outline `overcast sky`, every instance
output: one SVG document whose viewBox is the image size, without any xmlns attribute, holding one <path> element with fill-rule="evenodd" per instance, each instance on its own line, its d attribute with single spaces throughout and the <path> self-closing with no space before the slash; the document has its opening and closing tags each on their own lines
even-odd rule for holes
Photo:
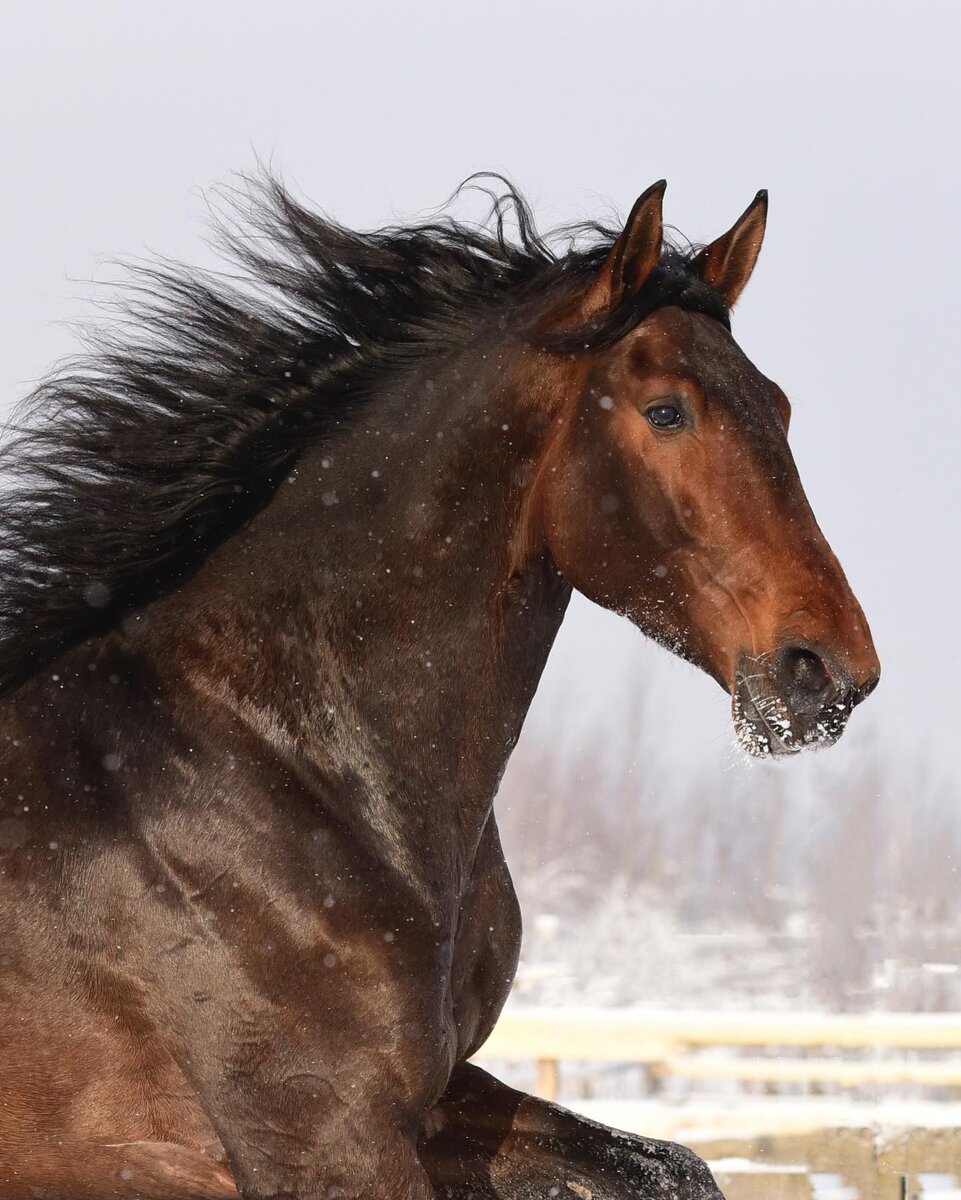
<svg viewBox="0 0 961 1200">
<path fill-rule="evenodd" d="M 961 216 L 959 43 L 961 4 L 844 3 L 692 2 L 419 4 L 282 2 L 35 3 L 5 6 L 0 65 L 3 355 L 0 406 L 8 407 L 74 342 L 62 320 L 81 314 L 82 281 L 98 275 L 105 257 L 152 250 L 204 262 L 202 190 L 265 157 L 303 193 L 346 223 L 369 226 L 417 214 L 441 202 L 461 179 L 480 168 L 506 171 L 528 192 L 544 225 L 627 208 L 649 182 L 667 177 L 666 219 L 697 241 L 724 231 L 762 185 L 772 196 L 767 240 L 756 274 L 735 315 L 735 335 L 762 370 L 782 385 L 795 405 L 791 439 L 807 491 L 873 626 L 884 668 L 882 687 L 853 721 L 953 773 L 961 647 L 957 630 L 960 406 L 956 394 Z M 615 720 L 626 689 L 643 681 L 660 695 L 664 743 L 683 762 L 693 755 L 731 765 L 727 700 L 713 683 L 646 644 L 624 623 L 580 601 L 570 612 L 536 704 L 531 733 L 548 737 L 559 698 L 573 696 L 574 726 L 586 737 L 599 714 Z M 838 747 L 837 769 L 858 770 L 858 757 Z"/>
</svg>

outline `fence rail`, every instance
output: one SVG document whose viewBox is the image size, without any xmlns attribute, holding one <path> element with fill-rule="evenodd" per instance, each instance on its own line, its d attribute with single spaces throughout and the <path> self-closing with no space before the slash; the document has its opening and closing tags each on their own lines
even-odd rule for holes
<svg viewBox="0 0 961 1200">
<path fill-rule="evenodd" d="M 910 1084 L 928 1087 L 961 1087 L 961 1013 L 916 1014 L 912 1013 L 838 1014 L 772 1012 L 762 1013 L 729 1013 L 605 1010 L 529 1010 L 506 1012 L 477 1057 L 536 1062 L 539 1093 L 549 1099 L 557 1098 L 562 1062 L 634 1063 L 644 1065 L 655 1081 L 671 1077 L 775 1083 L 836 1084 L 840 1086 Z M 905 1052 L 926 1052 L 922 1059 Z M 743 1052 L 765 1050 L 764 1056 Z M 800 1052 L 818 1050 L 816 1057 Z"/>
</svg>

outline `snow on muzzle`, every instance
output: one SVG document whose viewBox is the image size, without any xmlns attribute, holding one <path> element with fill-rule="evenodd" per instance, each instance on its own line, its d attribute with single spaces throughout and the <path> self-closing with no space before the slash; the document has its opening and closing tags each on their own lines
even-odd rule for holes
<svg viewBox="0 0 961 1200">
<path fill-rule="evenodd" d="M 770 654 L 754 656 L 743 654 L 739 657 L 732 697 L 732 712 L 738 742 L 749 755 L 760 758 L 793 754 L 807 748 L 821 748 L 833 744 L 843 732 L 851 712 L 877 686 L 876 674 L 857 687 L 841 666 L 820 648 L 799 644 L 782 647 Z"/>
</svg>

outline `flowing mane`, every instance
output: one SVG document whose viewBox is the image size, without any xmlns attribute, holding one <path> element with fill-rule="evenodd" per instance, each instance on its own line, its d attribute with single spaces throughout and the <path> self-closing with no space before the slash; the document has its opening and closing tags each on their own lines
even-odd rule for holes
<svg viewBox="0 0 961 1200">
<path fill-rule="evenodd" d="M 658 270 L 632 303 L 598 321 L 546 337 L 536 334 L 537 319 L 594 273 L 615 240 L 616 231 L 592 221 L 540 236 L 526 200 L 502 178 L 487 223 L 472 226 L 445 215 L 429 223 L 365 233 L 352 231 L 302 207 L 273 176 L 251 180 L 236 201 L 236 219 L 221 231 L 237 280 L 163 264 L 132 267 L 120 304 L 125 332 L 93 334 L 93 350 L 46 379 L 28 399 L 0 462 L 11 483 L 0 516 L 0 692 L 17 685 L 64 649 L 117 623 L 123 615 L 181 583 L 221 542 L 263 507 L 306 447 L 336 434 L 393 372 L 463 345 L 480 323 L 493 322 L 556 353 L 579 353 L 610 345 L 656 308 L 671 302 L 728 321 L 724 300 L 692 270 L 693 249 L 665 248 Z"/>
</svg>

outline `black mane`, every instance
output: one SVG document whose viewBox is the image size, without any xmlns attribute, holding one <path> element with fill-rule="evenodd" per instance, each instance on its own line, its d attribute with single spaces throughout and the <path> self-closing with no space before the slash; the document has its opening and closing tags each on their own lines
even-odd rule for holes
<svg viewBox="0 0 961 1200">
<path fill-rule="evenodd" d="M 392 371 L 462 344 L 480 319 L 498 316 L 520 333 L 598 268 L 617 233 L 594 222 L 540 236 L 524 198 L 504 180 L 487 223 L 478 227 L 445 217 L 426 224 L 367 233 L 354 232 L 305 209 L 274 178 L 265 177 L 241 195 L 241 220 L 223 235 L 240 282 L 164 265 L 132 268 L 121 311 L 135 334 L 97 334 L 94 353 L 72 362 L 41 384 L 27 401 L 27 415 L 0 457 L 0 469 L 13 479 L 0 516 L 0 691 L 14 687 L 71 644 L 114 626 L 123 615 L 177 585 L 222 541 L 265 505 L 302 450 L 335 432 Z M 691 270 L 692 253 L 667 248 L 653 277 L 632 304 L 588 325 L 538 340 L 549 353 L 578 353 L 610 345 L 656 308 L 672 302 L 728 321 L 724 301 Z"/>
</svg>

